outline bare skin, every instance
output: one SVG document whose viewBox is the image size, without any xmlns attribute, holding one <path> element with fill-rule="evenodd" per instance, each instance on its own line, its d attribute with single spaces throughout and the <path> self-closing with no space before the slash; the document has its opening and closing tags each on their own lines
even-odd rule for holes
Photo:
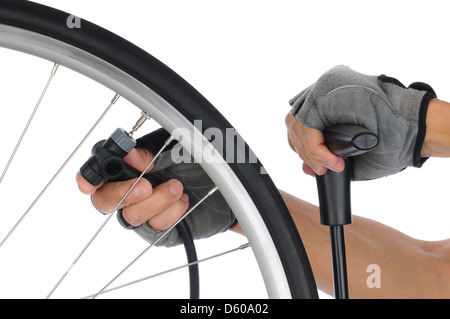
<svg viewBox="0 0 450 319">
<path fill-rule="evenodd" d="M 183 186 L 178 180 L 170 180 L 157 186 L 153 189 L 149 181 L 145 179 L 141 179 L 124 201 L 121 206 L 122 212 L 125 219 L 133 226 L 138 226 L 146 222 L 154 229 L 167 229 L 186 211 L 189 205 L 189 199 L 187 194 L 183 193 Z M 121 182 L 102 184 L 94 186 L 89 183 L 78 172 L 76 179 L 81 192 L 92 196 L 92 201 L 95 207 L 100 211 L 106 213 L 111 212 L 122 197 L 134 183 L 136 179 Z M 140 149 L 133 149 L 125 158 L 126 162 L 138 170 L 143 171 L 152 159 L 152 154 L 146 150 Z"/>
<path fill-rule="evenodd" d="M 450 278 L 450 240 L 428 242 L 417 240 L 379 223 L 365 218 L 354 216 L 353 224 L 346 227 L 346 241 L 348 248 L 349 290 L 352 298 L 450 298 L 449 284 Z M 283 195 L 305 243 L 319 288 L 331 294 L 332 284 L 330 258 L 330 248 L 325 247 L 328 240 L 328 233 L 320 225 L 318 208 L 301 200 L 284 193 Z M 312 176 L 325 174 L 328 169 L 339 172 L 344 168 L 344 161 L 330 152 L 325 146 L 322 132 L 302 125 L 289 113 L 286 117 L 289 144 L 304 162 L 303 169 L 305 173 Z M 450 157 L 450 103 L 433 98 L 429 103 L 426 122 L 427 130 L 421 153 L 422 157 Z M 383 280 L 381 289 L 368 289 L 366 283 L 367 276 L 366 267 L 374 261 L 382 268 Z"/>
<path fill-rule="evenodd" d="M 428 242 L 415 239 L 375 221 L 353 215 L 353 224 L 346 227 L 346 236 L 350 298 L 450 298 L 450 240 Z M 168 229 L 188 208 L 188 199 L 179 180 L 171 180 L 153 189 L 148 181 L 142 179 L 122 205 L 124 217 L 130 224 L 137 226 L 145 222 L 155 229 Z M 333 286 L 331 268 L 331 257 L 328 228 L 320 225 L 318 207 L 281 191 L 283 197 L 290 211 L 304 242 L 319 289 L 333 295 Z M 303 169 L 308 175 L 323 174 L 329 169 L 340 171 L 345 167 L 342 159 L 333 155 L 323 144 L 323 136 L 320 131 L 303 126 L 289 114 L 286 118 L 289 143 L 304 161 Z M 427 117 L 427 131 L 421 155 L 426 156 L 450 157 L 450 103 L 435 99 L 430 102 Z M 77 180 L 79 188 L 83 193 L 91 195 L 96 208 L 105 212 L 110 212 L 135 180 L 96 186 L 91 185 L 78 173 Z M 135 149 L 125 158 L 129 164 L 139 170 L 143 170 L 152 156 L 147 150 Z M 369 289 L 366 283 L 368 275 L 367 266 L 374 263 L 378 264 L 382 272 L 381 288 Z M 238 224 L 232 231 L 243 233 Z"/>
<path fill-rule="evenodd" d="M 353 216 L 353 223 L 345 227 L 346 248 L 350 298 L 450 298 L 450 241 L 425 242 L 410 237 L 394 229 L 375 221 L 357 216 Z M 318 207 L 286 193 L 281 192 L 302 237 L 316 280 L 319 289 L 333 296 L 333 285 L 329 231 L 328 227 L 321 226 Z M 379 265 L 381 271 L 380 282 L 380 288 L 369 288 L 366 282 L 369 275 L 366 268 L 373 263 Z"/>
<path fill-rule="evenodd" d="M 344 160 L 330 152 L 324 143 L 324 138 L 321 131 L 301 124 L 293 115 L 289 114 L 285 117 L 285 121 L 288 131 L 288 141 L 290 146 L 300 157 L 304 161 L 303 169 L 306 174 L 313 176 L 316 174 L 321 175 L 325 174 L 328 169 L 339 172 L 344 169 Z M 450 128 L 449 124 L 450 118 L 450 103 L 436 99 L 432 99 L 429 104 L 426 121 L 427 130 L 421 153 L 422 157 L 450 157 Z"/>
</svg>

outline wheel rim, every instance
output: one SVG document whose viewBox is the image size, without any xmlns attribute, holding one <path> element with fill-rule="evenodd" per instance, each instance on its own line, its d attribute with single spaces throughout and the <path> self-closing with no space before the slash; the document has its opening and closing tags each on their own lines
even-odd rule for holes
<svg viewBox="0 0 450 319">
<path fill-rule="evenodd" d="M 118 93 L 132 103 L 148 113 L 167 130 L 171 132 L 177 129 L 182 136 L 180 143 L 187 149 L 193 150 L 192 156 L 208 174 L 224 196 L 235 213 L 250 242 L 259 266 L 270 298 L 291 298 L 290 288 L 274 243 L 270 239 L 269 232 L 256 207 L 242 184 L 237 178 L 228 164 L 215 152 L 202 152 L 211 145 L 191 123 L 157 94 L 140 82 L 112 65 L 86 52 L 60 41 L 29 31 L 5 25 L 0 25 L 0 46 L 30 54 L 58 63 L 90 78 Z"/>
</svg>

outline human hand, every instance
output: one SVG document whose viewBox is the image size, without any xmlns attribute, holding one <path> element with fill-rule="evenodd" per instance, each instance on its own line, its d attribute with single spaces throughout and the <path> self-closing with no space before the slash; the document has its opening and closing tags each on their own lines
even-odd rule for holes
<svg viewBox="0 0 450 319">
<path fill-rule="evenodd" d="M 323 175 L 330 169 L 336 172 L 340 172 L 345 168 L 344 160 L 340 157 L 335 155 L 328 149 L 324 143 L 324 136 L 322 131 L 308 127 L 300 123 L 292 114 L 288 113 L 285 119 L 288 132 L 288 141 L 290 146 L 300 157 L 304 161 L 303 166 L 303 171 L 307 174 L 312 176 L 319 175 Z"/>
<path fill-rule="evenodd" d="M 305 168 L 306 172 L 322 174 L 329 168 L 338 171 L 343 168 L 343 163 L 329 152 L 324 143 L 323 135 L 319 133 L 329 126 L 339 124 L 353 124 L 362 126 L 371 131 L 379 137 L 379 144 L 375 149 L 368 153 L 353 158 L 352 180 L 367 180 L 390 175 L 398 172 L 409 166 L 421 167 L 425 160 L 420 156 L 426 129 L 425 122 L 428 104 L 436 95 L 430 86 L 417 82 L 412 84 L 407 88 L 396 79 L 385 76 L 370 76 L 358 73 L 345 66 L 339 66 L 328 71 L 315 83 L 301 92 L 290 101 L 292 108 L 290 113 L 300 124 L 296 124 L 289 115 L 286 119 L 291 145 L 309 167 Z"/>
<path fill-rule="evenodd" d="M 168 228 L 176 222 L 188 208 L 189 204 L 189 198 L 187 194 L 183 193 L 183 185 L 177 180 L 173 179 L 165 182 L 153 188 L 151 184 L 147 179 L 143 178 L 135 186 L 132 191 L 125 199 L 118 209 L 122 209 L 122 215 L 126 222 L 132 226 L 136 227 L 146 223 L 152 228 L 156 230 L 163 230 Z M 134 183 L 136 179 L 118 182 L 108 183 L 102 183 L 96 187 L 92 185 L 78 172 L 76 178 L 80 191 L 88 195 L 92 195 L 92 202 L 96 209 L 106 214 L 111 212 Z M 145 169 L 153 157 L 150 151 L 143 149 L 133 149 L 124 159 L 126 163 L 141 172 Z"/>
<path fill-rule="evenodd" d="M 173 155 L 170 148 L 175 146 L 173 142 L 160 155 L 153 165 L 123 202 L 118 213 L 119 222 L 126 228 L 131 229 L 148 242 L 152 243 L 157 239 L 169 228 L 192 206 L 214 188 L 214 184 L 197 162 L 186 163 L 179 159 L 184 157 L 178 149 Z M 194 239 L 205 238 L 227 230 L 236 225 L 237 221 L 232 211 L 220 192 L 215 192 L 198 206 L 185 219 Z M 111 212 L 137 179 L 121 182 L 107 183 L 96 186 L 90 185 L 78 172 L 77 177 L 78 186 L 83 193 L 91 195 L 94 206 L 101 212 Z M 138 147 L 131 150 L 124 159 L 127 164 L 142 172 L 152 160 L 154 154 L 158 151 L 170 135 L 161 128 L 137 140 Z M 174 246 L 182 243 L 182 239 L 175 227 L 162 240 L 158 240 L 157 246 Z M 158 186 L 152 187 L 152 183 Z"/>
</svg>

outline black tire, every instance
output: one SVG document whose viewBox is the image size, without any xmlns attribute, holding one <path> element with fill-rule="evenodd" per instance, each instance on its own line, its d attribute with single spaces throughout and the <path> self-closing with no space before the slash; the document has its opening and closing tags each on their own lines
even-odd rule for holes
<svg viewBox="0 0 450 319">
<path fill-rule="evenodd" d="M 14 0 L 0 0 L 0 23 L 35 32 L 56 39 L 74 46 L 98 57 L 112 64 L 140 81 L 152 89 L 173 106 L 189 120 L 193 123 L 195 119 L 201 119 L 203 131 L 209 128 L 219 128 L 225 134 L 226 129 L 232 127 L 224 117 L 195 89 L 173 71 L 155 58 L 131 43 L 108 31 L 87 21 L 82 20 L 82 28 L 76 29 L 67 28 L 67 19 L 70 14 L 28 1 Z M 287 208 L 280 194 L 270 178 L 267 174 L 260 174 L 262 166 L 260 162 L 254 163 L 249 162 L 247 153 L 247 160 L 243 163 L 227 158 L 230 166 L 247 190 L 259 210 L 264 221 L 271 234 L 282 261 L 293 298 L 317 298 L 318 294 L 314 278 L 303 244 Z M 233 156 L 238 156 L 236 151 Z"/>
</svg>

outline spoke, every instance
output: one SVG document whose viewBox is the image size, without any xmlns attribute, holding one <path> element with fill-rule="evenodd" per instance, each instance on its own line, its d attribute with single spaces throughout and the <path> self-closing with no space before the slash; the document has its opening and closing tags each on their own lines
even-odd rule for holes
<svg viewBox="0 0 450 319">
<path fill-rule="evenodd" d="M 194 262 L 189 263 L 172 268 L 160 272 L 155 274 L 138 279 L 130 282 L 107 289 L 103 290 L 100 294 L 104 294 L 110 292 L 123 288 L 154 278 L 176 271 L 182 269 L 202 263 L 206 261 L 210 260 L 232 253 L 237 251 L 246 249 L 246 248 L 250 247 L 250 243 L 247 243 L 235 248 L 201 259 Z M 93 297 L 99 294 L 98 292 L 97 294 L 93 294 L 86 296 L 80 299 L 88 299 Z"/>
<path fill-rule="evenodd" d="M 106 219 L 87 243 L 68 268 L 63 275 L 58 281 L 47 296 L 46 299 L 49 299 L 54 292 L 60 285 L 65 278 L 78 261 L 83 255 L 93 242 L 106 225 L 111 218 L 117 211 L 119 209 L 123 202 L 128 196 L 137 184 L 143 177 L 154 163 L 166 147 L 170 144 L 173 139 L 172 135 L 166 141 L 162 147 L 147 166 L 143 171 L 138 178 L 129 189 L 112 211 L 108 213 L 108 217 Z"/>
<path fill-rule="evenodd" d="M 55 63 L 52 69 L 50 77 L 49 77 L 45 86 L 32 112 L 24 128 L 8 161 L 5 167 L 1 176 L 0 177 L 0 183 L 1 183 L 14 157 L 27 131 L 43 99 L 52 80 L 58 68 L 59 64 Z"/>
<path fill-rule="evenodd" d="M 81 251 L 74 260 L 64 273 L 51 290 L 46 297 L 46 299 L 49 299 L 57 288 L 58 288 L 63 281 L 85 252 L 95 239 L 100 232 L 108 222 L 113 215 L 111 214 L 110 214 L 103 223 L 93 236 L 91 238 Z"/>
<path fill-rule="evenodd" d="M 219 189 L 215 186 L 201 199 L 190 209 L 175 223 L 168 229 L 163 233 L 152 243 L 142 252 L 130 263 L 114 277 L 111 281 L 91 298 L 94 299 L 101 294 L 114 282 L 134 264 L 146 253 L 154 246 L 160 241 L 175 227 L 204 201 L 208 198 Z"/>
<path fill-rule="evenodd" d="M 143 177 L 154 163 L 163 151 L 171 142 L 174 139 L 171 135 L 166 141 L 162 147 L 147 166 L 143 171 L 138 178 L 129 189 L 127 192 L 116 206 L 110 213 L 110 214 L 114 214 L 119 208 L 123 202 L 128 196 L 137 184 Z"/>
<path fill-rule="evenodd" d="M 34 206 L 61 172 L 70 161 L 83 144 L 91 134 L 107 113 L 114 104 L 118 100 L 119 96 L 117 93 L 107 108 L 102 114 L 85 136 L 75 149 L 49 181 L 32 203 L 21 217 L 5 237 L 0 244 L 0 249 L 10 237 L 25 218 Z"/>
</svg>

